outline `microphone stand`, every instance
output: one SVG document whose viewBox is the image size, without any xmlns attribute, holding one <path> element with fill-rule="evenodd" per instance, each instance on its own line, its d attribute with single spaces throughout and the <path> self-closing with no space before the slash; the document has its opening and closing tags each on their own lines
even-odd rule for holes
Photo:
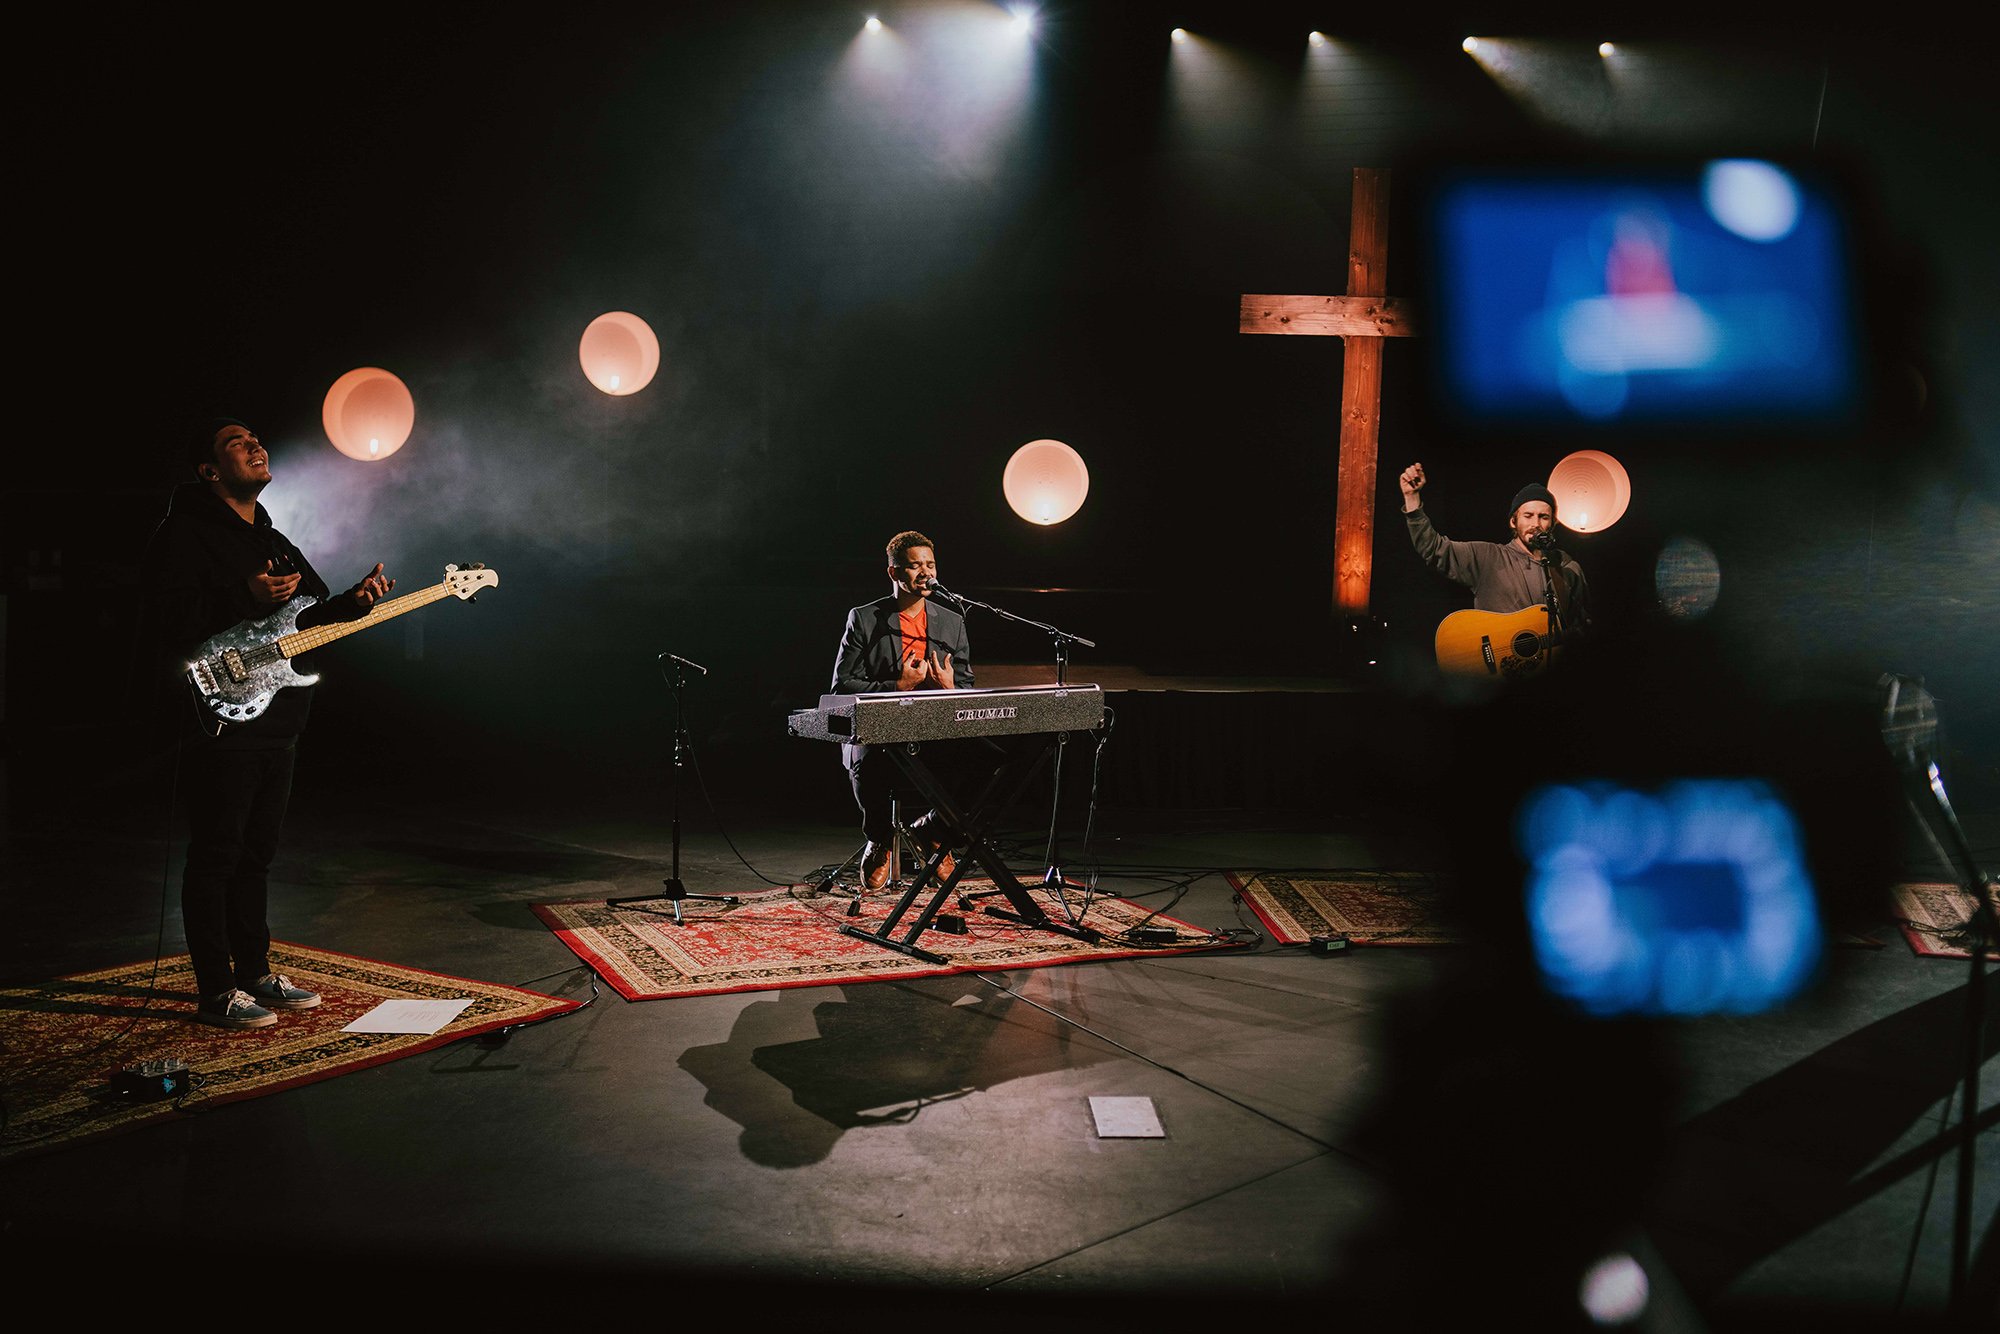
<svg viewBox="0 0 2000 1334">
<path fill-rule="evenodd" d="M 682 695 L 686 668 L 691 668 L 706 676 L 707 668 L 671 653 L 661 653 L 657 659 L 664 676 L 670 661 L 674 703 L 673 766 L 670 786 L 671 824 L 671 875 L 663 881 L 663 893 L 608 899 L 605 906 L 614 908 L 640 902 L 671 901 L 675 923 L 683 926 L 682 902 L 691 899 L 735 905 L 742 901 L 736 896 L 696 894 L 687 891 L 680 877 L 681 821 L 680 805 L 681 775 L 684 759 L 693 750 L 686 731 Z"/>
<path fill-rule="evenodd" d="M 1075 644 L 1095 648 L 1095 642 L 1044 623 L 1025 618 L 1001 608 L 964 597 L 943 587 L 933 579 L 929 585 L 930 591 L 940 594 L 962 607 L 976 607 L 1009 621 L 1043 631 L 1051 637 L 1056 660 L 1056 686 L 1065 686 L 1069 646 Z M 1084 888 L 1071 885 L 1066 876 L 1060 853 L 1058 832 L 1064 756 L 1068 733 L 1057 733 L 1052 766 L 1053 795 L 1044 875 L 1041 884 L 1045 889 Z"/>
<path fill-rule="evenodd" d="M 2000 938 L 2000 916 L 1993 905 L 1991 881 L 1981 869 L 1971 840 L 1957 819 L 1932 749 L 1939 727 L 1934 700 L 1919 679 L 1889 673 L 1877 683 L 1886 689 L 1881 732 L 1892 755 L 1903 765 L 1910 783 L 1905 795 L 1918 824 L 1941 861 L 1957 876 L 1973 903 L 1963 932 L 1971 967 L 1966 993 L 1961 1105 L 1948 1308 L 1960 1312 L 1970 1297 L 1972 1208 L 1980 1118 L 1980 1072 L 1984 1059 L 1985 979 L 1988 951 Z M 1929 814 L 1918 800 L 1919 791 L 1930 800 Z"/>
<path fill-rule="evenodd" d="M 1544 653 L 1551 653 L 1562 635 L 1563 613 L 1556 590 L 1553 574 L 1555 566 L 1552 554 L 1559 554 L 1552 538 L 1543 543 L 1529 544 L 1532 557 L 1541 569 L 1548 624 L 1543 646 Z"/>
</svg>

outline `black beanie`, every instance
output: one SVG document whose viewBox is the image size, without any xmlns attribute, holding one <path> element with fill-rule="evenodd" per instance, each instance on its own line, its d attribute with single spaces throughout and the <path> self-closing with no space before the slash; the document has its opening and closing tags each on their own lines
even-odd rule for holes
<svg viewBox="0 0 2000 1334">
<path fill-rule="evenodd" d="M 186 460 L 190 465 L 197 468 L 213 460 L 213 446 L 216 435 L 228 426 L 240 426 L 247 430 L 253 429 L 246 423 L 233 417 L 218 416 L 194 424 L 189 429 L 185 450 Z"/>
<path fill-rule="evenodd" d="M 1536 483 L 1531 483 L 1522 487 L 1513 498 L 1508 511 L 1510 521 L 1521 507 L 1530 501 L 1539 500 L 1549 505 L 1553 516 L 1556 509 L 1555 498 L 1546 486 Z"/>
</svg>

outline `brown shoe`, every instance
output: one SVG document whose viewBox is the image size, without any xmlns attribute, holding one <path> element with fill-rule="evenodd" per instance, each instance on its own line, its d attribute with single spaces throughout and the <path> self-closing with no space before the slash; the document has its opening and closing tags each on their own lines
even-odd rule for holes
<svg viewBox="0 0 2000 1334">
<path fill-rule="evenodd" d="M 889 876 L 890 849 L 888 845 L 869 841 L 864 848 L 861 864 L 863 884 L 868 890 L 879 890 L 886 886 Z"/>
<path fill-rule="evenodd" d="M 921 845 L 927 857 L 944 846 L 948 831 L 943 821 L 928 813 L 911 824 L 911 832 Z M 955 859 L 947 848 L 938 864 L 935 875 L 936 882 L 941 884 L 950 878 L 956 867 Z"/>
</svg>

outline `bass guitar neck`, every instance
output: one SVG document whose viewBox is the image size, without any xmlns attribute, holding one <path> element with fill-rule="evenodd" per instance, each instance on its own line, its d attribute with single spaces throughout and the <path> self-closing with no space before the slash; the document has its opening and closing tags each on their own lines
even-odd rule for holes
<svg viewBox="0 0 2000 1334">
<path fill-rule="evenodd" d="M 444 579 L 438 584 L 372 606 L 367 614 L 351 621 L 331 622 L 300 631 L 296 622 L 317 600 L 298 596 L 262 620 L 244 622 L 206 641 L 186 666 L 184 678 L 192 692 L 202 721 L 212 735 L 228 725 L 241 725 L 263 714 L 281 689 L 314 684 L 319 676 L 301 674 L 292 667 L 291 658 L 449 597 L 471 602 L 481 589 L 497 586 L 497 573 L 480 565 L 447 565 Z"/>
</svg>

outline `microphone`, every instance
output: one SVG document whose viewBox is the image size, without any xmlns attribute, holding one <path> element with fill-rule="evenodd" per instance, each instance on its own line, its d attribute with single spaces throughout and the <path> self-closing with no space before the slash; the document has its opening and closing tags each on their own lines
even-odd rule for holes
<svg viewBox="0 0 2000 1334">
<path fill-rule="evenodd" d="M 1531 551 L 1547 551 L 1555 548 L 1555 539 L 1552 533 L 1544 531 L 1533 534 L 1526 538 L 1524 543 Z"/>
<path fill-rule="evenodd" d="M 656 661 L 660 663 L 671 661 L 693 669 L 704 675 L 708 675 L 708 669 L 699 664 L 669 652 L 663 652 L 657 656 Z"/>
</svg>

